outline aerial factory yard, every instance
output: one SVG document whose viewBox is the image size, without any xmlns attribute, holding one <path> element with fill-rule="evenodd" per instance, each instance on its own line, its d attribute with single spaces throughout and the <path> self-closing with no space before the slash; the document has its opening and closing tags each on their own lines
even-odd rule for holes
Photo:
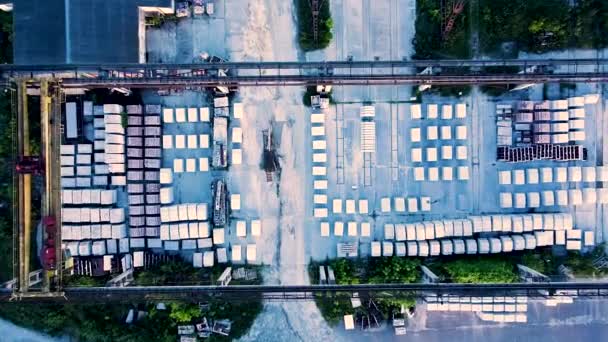
<svg viewBox="0 0 608 342">
<path fill-rule="evenodd" d="M 603 166 L 603 98 L 592 91 L 546 101 L 532 92 L 498 101 L 476 92 L 458 99 L 435 96 L 411 97 L 409 86 L 352 86 L 335 88 L 319 86 L 320 96 L 311 108 L 302 104 L 302 89 L 295 87 L 257 87 L 200 89 L 143 90 L 138 104 L 96 103 L 81 98 L 69 99 L 66 108 L 66 133 L 61 150 L 63 215 L 62 238 L 72 256 L 103 256 L 103 269 L 141 267 L 150 252 L 170 251 L 201 268 L 229 262 L 268 265 L 267 283 L 307 284 L 307 261 L 360 256 L 383 256 L 418 257 L 502 253 L 555 245 L 571 250 L 586 250 L 603 241 L 603 205 L 608 198 L 602 184 L 608 178 L 608 169 Z M 335 39 L 327 49 L 298 56 L 293 37 L 280 32 L 294 32 L 291 3 L 264 2 L 263 6 L 227 0 L 216 2 L 212 15 L 189 18 L 147 29 L 146 46 L 150 62 L 185 63 L 196 61 L 286 61 L 302 59 L 396 59 L 410 57 L 413 26 L 398 20 L 380 21 L 384 10 L 408 13 L 415 7 L 410 1 L 382 1 L 362 20 L 367 2 L 333 1 L 331 6 L 336 18 Z M 86 275 L 90 264 L 78 265 Z M 331 103 L 323 94 L 331 93 Z"/>
<path fill-rule="evenodd" d="M 77 49 L 86 39 L 69 28 L 84 26 L 83 19 L 65 22 L 65 50 L 48 64 L 35 59 L 0 68 L 16 101 L 19 158 L 15 167 L 20 193 L 16 223 L 17 275 L 6 284 L 20 298 L 73 295 L 85 296 L 97 291 L 131 293 L 148 301 L 146 311 L 130 307 L 125 321 L 153 322 L 164 309 L 182 342 L 219 335 L 244 341 L 304 340 L 358 341 L 399 339 L 405 333 L 432 338 L 439 329 L 466 335 L 508 324 L 544 326 L 606 322 L 599 302 L 581 303 L 579 290 L 520 288 L 529 285 L 597 284 L 608 275 L 608 258 L 605 254 L 608 194 L 608 149 L 603 138 L 608 132 L 606 96 L 603 84 L 579 81 L 605 77 L 604 49 L 535 53 L 522 49 L 508 59 L 492 59 L 479 45 L 478 21 L 490 16 L 487 2 L 451 0 L 241 0 L 141 1 L 162 7 L 140 7 L 139 0 L 130 0 L 139 24 L 101 33 L 130 38 L 129 47 L 116 56 L 97 45 L 90 57 Z M 29 104 L 31 115 L 40 104 L 41 144 L 24 148 Z M 28 248 L 35 236 L 41 267 L 30 270 Z M 89 7 L 65 1 L 65 15 L 91 12 Z M 163 286 L 165 303 L 152 303 L 147 295 Z M 195 310 L 196 316 L 176 319 L 173 312 Z M 467 51 L 461 55 L 450 44 L 462 40 Z M 31 202 L 43 202 L 42 209 L 30 216 Z M 422 38 L 419 29 L 429 29 L 429 42 Z M 18 16 L 17 28 L 31 22 Z M 29 57 L 23 45 L 15 56 Z M 554 34 L 547 34 L 542 44 L 551 44 Z M 30 191 L 45 188 L 32 200 Z"/>
</svg>

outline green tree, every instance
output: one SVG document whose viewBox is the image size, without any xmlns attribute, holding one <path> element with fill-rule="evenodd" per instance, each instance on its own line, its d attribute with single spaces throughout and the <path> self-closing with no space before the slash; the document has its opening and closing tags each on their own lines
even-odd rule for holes
<svg viewBox="0 0 608 342">
<path fill-rule="evenodd" d="M 330 264 L 331 268 L 333 269 L 337 284 L 359 284 L 360 280 L 356 273 L 356 269 L 354 261 L 344 258 L 334 259 Z"/>
<path fill-rule="evenodd" d="M 387 257 L 372 259 L 369 272 L 370 272 L 369 283 L 410 283 L 417 282 L 420 277 L 419 267 L 420 263 L 418 259 L 411 259 L 392 256 L 394 257 Z"/>
<path fill-rule="evenodd" d="M 193 319 L 201 317 L 201 311 L 196 305 L 192 304 L 188 304 L 180 302 L 174 302 L 169 304 L 171 309 L 170 318 L 179 323 L 190 323 Z"/>
</svg>

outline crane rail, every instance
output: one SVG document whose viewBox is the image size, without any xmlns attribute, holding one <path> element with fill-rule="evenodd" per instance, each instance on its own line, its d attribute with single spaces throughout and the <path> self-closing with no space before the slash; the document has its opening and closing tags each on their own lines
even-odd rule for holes
<svg viewBox="0 0 608 342">
<path fill-rule="evenodd" d="M 401 284 L 320 285 L 293 286 L 273 285 L 204 286 L 144 286 L 122 287 L 65 287 L 62 293 L 29 293 L 25 296 L 15 297 L 11 291 L 6 289 L 0 290 L 0 301 L 17 300 L 32 302 L 82 301 L 90 302 L 101 301 L 107 302 L 127 300 L 142 301 L 157 299 L 166 299 L 197 300 L 213 297 L 220 297 L 233 300 L 246 300 L 254 296 L 269 300 L 309 300 L 318 296 L 331 297 L 336 295 L 353 297 L 363 294 L 379 297 L 395 297 L 408 296 L 422 298 L 430 295 L 445 296 L 455 295 L 462 296 L 517 296 L 536 297 L 559 296 L 594 297 L 608 297 L 608 282 L 544 282 L 540 283 L 478 284 L 431 283 Z"/>
<path fill-rule="evenodd" d="M 7 82 L 16 77 L 49 77 L 61 78 L 63 87 L 131 87 L 214 86 L 218 85 L 235 86 L 268 86 L 329 84 L 338 85 L 363 85 L 426 84 L 444 85 L 463 84 L 503 84 L 561 82 L 608 82 L 608 59 L 499 59 L 477 60 L 426 60 L 392 61 L 332 61 L 310 62 L 242 62 L 168 64 L 74 64 L 52 65 L 0 65 L 0 78 Z M 220 71 L 225 71 L 229 75 L 224 76 Z"/>
</svg>

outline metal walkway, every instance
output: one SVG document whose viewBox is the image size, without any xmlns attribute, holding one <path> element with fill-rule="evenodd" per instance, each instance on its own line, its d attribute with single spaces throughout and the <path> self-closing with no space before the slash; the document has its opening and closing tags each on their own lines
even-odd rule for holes
<svg viewBox="0 0 608 342">
<path fill-rule="evenodd" d="M 410 296 L 420 298 L 431 295 L 484 296 L 524 296 L 528 297 L 565 296 L 588 297 L 608 297 L 608 283 L 592 282 L 547 282 L 542 283 L 482 284 L 450 284 L 446 283 L 424 284 L 390 284 L 346 285 L 278 286 L 257 285 L 253 286 L 244 285 L 236 286 L 160 286 L 138 287 L 98 287 L 64 288 L 64 292 L 60 295 L 55 294 L 31 293 L 22 297 L 12 297 L 12 292 L 7 289 L 0 290 L 0 301 L 17 300 L 38 302 L 77 301 L 95 302 L 100 301 L 108 302 L 113 301 L 142 301 L 158 299 L 175 299 L 197 301 L 212 297 L 219 297 L 235 300 L 241 300 L 245 301 L 249 298 L 261 296 L 265 300 L 309 300 L 319 296 L 331 297 L 336 296 L 355 296 L 363 293 L 372 295 L 376 297 L 395 297 Z"/>
<path fill-rule="evenodd" d="M 431 84 L 435 85 L 500 84 L 514 84 L 560 82 L 608 82 L 608 73 L 604 71 L 608 65 L 608 59 L 578 59 L 528 60 L 454 60 L 319 62 L 242 62 L 183 64 L 122 64 L 100 65 L 1 65 L 0 70 L 2 79 L 6 82 L 15 77 L 35 78 L 49 76 L 62 79 L 63 87 L 121 87 L 144 88 L 188 87 L 233 86 L 296 86 L 321 84 L 342 85 L 362 85 Z M 218 76 L 227 70 L 229 76 Z"/>
</svg>

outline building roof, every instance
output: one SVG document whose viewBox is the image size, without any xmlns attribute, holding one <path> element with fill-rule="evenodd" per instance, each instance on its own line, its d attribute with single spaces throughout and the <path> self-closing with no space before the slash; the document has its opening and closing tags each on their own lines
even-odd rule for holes
<svg viewBox="0 0 608 342">
<path fill-rule="evenodd" d="M 154 7 L 173 8 L 173 0 L 125 0 L 118 2 L 110 2 L 102 0 L 72 1 L 56 0 L 32 0 L 16 2 L 13 9 L 14 27 L 14 64 L 51 64 L 74 63 L 139 63 L 139 14 L 138 7 Z"/>
</svg>

